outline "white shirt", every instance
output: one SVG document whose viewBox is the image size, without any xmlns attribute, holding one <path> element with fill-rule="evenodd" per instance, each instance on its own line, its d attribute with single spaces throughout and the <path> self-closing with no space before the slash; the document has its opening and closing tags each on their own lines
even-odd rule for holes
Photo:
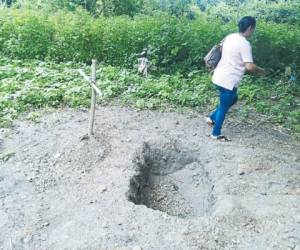
<svg viewBox="0 0 300 250">
<path fill-rule="evenodd" d="M 253 64 L 252 49 L 250 44 L 245 37 L 238 33 L 234 33 L 227 36 L 224 41 L 222 49 L 222 55 L 221 59 L 216 68 L 214 72 L 212 80 L 214 84 L 225 88 L 231 90 L 235 87 L 238 87 L 240 82 L 241 81 L 246 69 L 244 63 L 248 62 Z"/>
</svg>

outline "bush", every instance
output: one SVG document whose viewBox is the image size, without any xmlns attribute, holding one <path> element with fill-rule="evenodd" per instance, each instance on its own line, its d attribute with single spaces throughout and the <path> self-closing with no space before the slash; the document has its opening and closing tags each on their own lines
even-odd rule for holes
<svg viewBox="0 0 300 250">
<path fill-rule="evenodd" d="M 104 18 L 94 18 L 81 9 L 75 12 L 60 11 L 52 14 L 38 13 L 32 10 L 2 9 L 0 13 L 1 22 L 0 27 L 0 52 L 9 56 L 22 59 L 30 58 L 51 59 L 59 62 L 66 61 L 90 62 L 93 57 L 108 64 L 132 67 L 136 62 L 138 54 L 145 48 L 150 49 L 152 62 L 161 71 L 174 71 L 189 72 L 204 66 L 202 59 L 212 46 L 218 42 L 227 34 L 236 30 L 236 26 L 232 21 L 223 26 L 221 21 L 210 22 L 207 18 L 201 16 L 194 20 L 189 20 L 184 17 L 178 18 L 165 14 L 158 14 L 151 16 L 136 16 L 132 18 L 124 16 Z M 268 23 L 259 21 L 256 34 L 252 40 L 254 58 L 258 64 L 277 70 L 292 64 L 300 65 L 300 54 L 298 50 L 300 46 L 300 26 L 294 25 Z"/>
<path fill-rule="evenodd" d="M 257 62 L 263 66 L 271 68 L 277 70 L 284 69 L 285 66 L 289 66 L 292 64 L 300 65 L 300 26 L 294 26 L 283 24 L 278 24 L 263 22 L 259 22 L 255 34 L 251 40 L 253 49 L 254 56 Z"/>
<path fill-rule="evenodd" d="M 49 48 L 48 52 L 47 57 L 56 61 L 76 61 L 87 62 L 91 60 L 92 56 L 92 45 L 91 40 L 92 36 L 91 29 L 93 19 L 88 15 L 88 13 L 80 9 L 77 13 L 62 11 L 57 12 L 49 16 L 46 22 L 51 26 L 54 31 L 52 38 L 52 42 Z"/>
<path fill-rule="evenodd" d="M 263 20 L 267 22 L 278 23 L 295 24 L 300 25 L 300 3 L 297 1 L 291 1 L 287 2 L 283 1 L 276 1 L 270 2 L 251 0 L 246 1 L 234 1 L 234 3 L 230 4 L 223 1 L 217 4 L 208 7 L 204 13 L 207 14 L 208 18 L 213 21 L 216 19 L 220 19 L 225 23 L 232 21 L 237 22 L 243 16 L 253 16 L 259 20 Z"/>
<path fill-rule="evenodd" d="M 36 58 L 43 59 L 47 56 L 52 44 L 53 28 L 50 24 L 46 18 L 36 12 L 30 11 L 9 11 L 5 14 L 5 9 L 1 11 L 1 43 L 0 47 L 4 54 L 8 55 L 12 57 L 21 58 Z"/>
</svg>

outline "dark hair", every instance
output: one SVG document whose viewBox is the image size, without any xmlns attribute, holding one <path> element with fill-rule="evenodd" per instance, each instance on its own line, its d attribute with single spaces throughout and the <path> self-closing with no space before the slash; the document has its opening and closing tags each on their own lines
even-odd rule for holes
<svg viewBox="0 0 300 250">
<path fill-rule="evenodd" d="M 239 30 L 239 32 L 245 32 L 248 28 L 248 27 L 252 26 L 254 28 L 256 25 L 256 21 L 254 17 L 248 16 L 243 17 L 241 20 L 240 20 L 238 24 Z"/>
</svg>

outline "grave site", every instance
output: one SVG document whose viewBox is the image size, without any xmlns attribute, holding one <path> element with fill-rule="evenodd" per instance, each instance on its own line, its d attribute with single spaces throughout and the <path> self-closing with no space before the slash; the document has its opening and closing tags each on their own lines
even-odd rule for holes
<svg viewBox="0 0 300 250">
<path fill-rule="evenodd" d="M 273 130 L 235 124 L 235 142 L 224 143 L 208 140 L 206 134 L 208 129 L 201 115 L 193 113 L 188 115 L 168 112 L 139 111 L 117 107 L 97 107 L 95 114 L 95 131 L 93 137 L 86 139 L 89 115 L 87 111 L 60 110 L 43 114 L 40 123 L 18 122 L 10 129 L 1 131 L 1 135 L 7 134 L 1 142 L 1 149 L 13 153 L 1 166 L 1 245 L 3 249 L 270 249 L 297 249 L 299 226 L 299 142 L 291 142 L 290 137 Z"/>
<path fill-rule="evenodd" d="M 291 0 L 202 1 L 186 0 L 127 0 L 45 0 L 1 0 L 0 5 L 0 249 L 7 250 L 79 249 L 94 250 L 224 250 L 300 250 L 300 52 L 300 2 Z M 222 81 L 229 78 L 236 83 L 230 87 L 231 82 Z"/>
</svg>

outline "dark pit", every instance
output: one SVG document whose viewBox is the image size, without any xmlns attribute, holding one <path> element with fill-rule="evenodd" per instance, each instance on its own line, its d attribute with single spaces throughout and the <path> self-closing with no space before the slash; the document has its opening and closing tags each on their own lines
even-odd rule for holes
<svg viewBox="0 0 300 250">
<path fill-rule="evenodd" d="M 212 212 L 213 205 L 214 201 L 213 192 L 214 187 L 210 178 L 209 174 L 201 164 L 196 153 L 184 151 L 173 145 L 161 146 L 162 147 L 152 146 L 145 143 L 141 151 L 137 155 L 133 161 L 138 173 L 130 179 L 130 187 L 127 196 L 130 201 L 137 205 L 144 205 L 152 209 L 161 211 L 173 216 L 185 217 L 192 216 L 203 216 Z"/>
</svg>

